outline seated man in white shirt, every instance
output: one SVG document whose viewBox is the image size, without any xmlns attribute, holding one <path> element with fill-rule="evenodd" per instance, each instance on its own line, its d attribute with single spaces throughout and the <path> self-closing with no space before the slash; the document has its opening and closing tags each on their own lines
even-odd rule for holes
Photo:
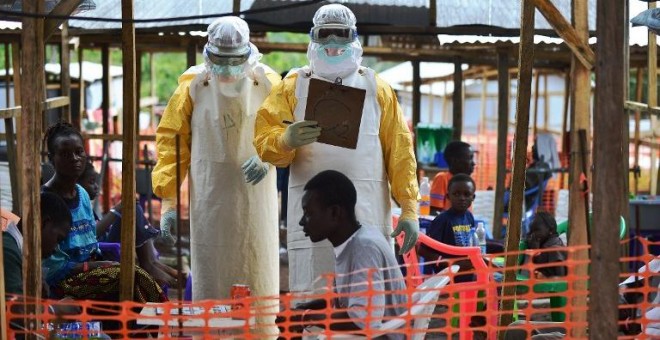
<svg viewBox="0 0 660 340">
<path fill-rule="evenodd" d="M 303 216 L 300 222 L 306 235 L 314 242 L 320 242 L 327 239 L 333 245 L 335 254 L 335 289 L 338 297 L 333 300 L 332 312 L 309 312 L 326 308 L 326 299 L 314 300 L 299 305 L 294 309 L 306 311 L 300 316 L 292 317 L 289 321 L 297 326 L 289 328 L 291 332 L 301 332 L 304 327 L 310 325 L 323 327 L 327 316 L 331 317 L 330 330 L 351 331 L 377 330 L 383 322 L 404 312 L 406 307 L 405 283 L 391 246 L 379 230 L 374 227 L 360 224 L 355 218 L 356 190 L 351 180 L 341 173 L 333 170 L 328 170 L 319 173 L 305 185 L 302 201 Z M 385 337 L 393 339 L 404 338 L 404 334 L 389 334 Z M 369 325 L 364 323 L 368 316 L 370 321 Z M 372 294 L 368 302 L 368 294 Z M 280 316 L 279 321 L 285 321 Z"/>
</svg>

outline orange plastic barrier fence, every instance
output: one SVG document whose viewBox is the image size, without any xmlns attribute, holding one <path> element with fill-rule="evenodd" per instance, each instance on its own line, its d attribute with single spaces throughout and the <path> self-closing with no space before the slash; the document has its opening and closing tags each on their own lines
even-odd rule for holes
<svg viewBox="0 0 660 340">
<path fill-rule="evenodd" d="M 36 315 L 27 315 L 23 312 L 31 300 L 16 296 L 8 302 L 7 323 L 1 328 L 12 337 L 26 333 L 24 326 L 39 321 L 37 336 L 50 339 L 81 339 L 158 337 L 163 338 L 224 338 L 235 337 L 247 339 L 278 338 L 290 339 L 302 336 L 310 338 L 335 338 L 339 336 L 372 338 L 385 334 L 413 339 L 453 337 L 456 333 L 464 340 L 480 335 L 493 340 L 498 331 L 504 331 L 512 339 L 524 338 L 541 329 L 554 329 L 570 336 L 572 330 L 588 328 L 587 322 L 572 322 L 571 314 L 587 312 L 588 307 L 571 304 L 573 298 L 590 295 L 588 290 L 575 290 L 574 284 L 581 281 L 589 282 L 589 276 L 578 276 L 576 267 L 589 265 L 588 261 L 579 261 L 575 255 L 579 251 L 588 251 L 588 247 L 566 247 L 566 262 L 538 264 L 524 260 L 552 250 L 528 250 L 506 254 L 489 254 L 481 258 L 484 266 L 466 267 L 464 259 L 455 258 L 438 261 L 434 266 L 451 266 L 443 272 L 414 278 L 402 276 L 401 282 L 422 282 L 417 286 L 407 285 L 404 290 L 380 291 L 376 287 L 397 286 L 398 282 L 378 281 L 380 271 L 400 268 L 371 269 L 365 274 L 369 279 L 338 290 L 332 284 L 339 275 L 328 274 L 317 281 L 319 287 L 315 292 L 307 294 L 294 293 L 268 297 L 250 297 L 239 300 L 208 301 L 180 304 L 176 302 L 157 304 L 118 303 L 90 301 L 63 302 L 43 300 Z M 660 279 L 660 257 L 646 254 L 636 257 L 623 257 L 619 260 L 628 268 L 631 261 L 646 264 L 641 272 L 621 273 L 622 295 L 619 307 L 621 338 L 651 338 L 654 331 L 660 332 L 660 305 L 653 303 Z M 505 285 L 516 287 L 516 296 L 503 296 L 503 283 L 497 280 L 506 270 L 500 267 L 507 255 L 516 257 L 518 265 L 506 269 L 514 271 L 518 279 Z M 543 267 L 565 266 L 567 275 L 563 277 L 543 277 L 536 274 Z M 456 282 L 457 275 L 488 276 L 487 281 L 477 286 Z M 294 308 L 298 303 L 315 299 L 323 301 L 325 306 L 317 310 L 301 310 Z M 510 325 L 498 326 L 497 318 L 504 313 L 513 314 L 518 321 Z M 72 314 L 66 315 L 54 314 L 64 303 L 80 308 Z M 498 307 L 503 299 L 516 299 L 514 311 L 503 311 Z M 351 322 L 362 328 L 354 331 L 341 331 L 336 328 L 350 326 Z M 654 244 L 640 238 L 645 249 Z M 471 304 L 477 306 L 472 310 L 460 310 Z M 479 293 L 471 295 L 461 294 L 476 289 Z M 551 321 L 562 316 L 564 321 Z M 457 273 L 455 265 L 463 266 Z M 337 293 L 349 290 L 351 294 Z M 402 299 L 390 299 L 394 295 Z"/>
</svg>

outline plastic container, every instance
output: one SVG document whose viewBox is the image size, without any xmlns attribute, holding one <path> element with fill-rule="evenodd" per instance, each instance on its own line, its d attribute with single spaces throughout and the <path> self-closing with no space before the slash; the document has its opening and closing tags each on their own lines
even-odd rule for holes
<svg viewBox="0 0 660 340">
<path fill-rule="evenodd" d="M 435 125 L 423 123 L 419 123 L 416 128 L 416 146 L 418 161 L 423 164 L 427 164 L 436 163 L 436 154 L 442 152 L 451 139 L 453 131 L 453 128 L 439 125 Z"/>
<path fill-rule="evenodd" d="M 426 216 L 430 215 L 430 186 L 428 177 L 423 177 L 419 187 L 419 191 L 421 196 L 421 200 L 419 204 L 419 215 Z"/>
<path fill-rule="evenodd" d="M 479 221 L 475 230 L 475 234 L 477 241 L 477 243 L 481 250 L 481 254 L 486 254 L 486 233 L 485 226 L 483 222 Z"/>
</svg>

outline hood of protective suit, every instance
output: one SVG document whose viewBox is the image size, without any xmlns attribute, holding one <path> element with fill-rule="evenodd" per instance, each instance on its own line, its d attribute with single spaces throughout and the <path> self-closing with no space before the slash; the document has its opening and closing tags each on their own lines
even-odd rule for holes
<svg viewBox="0 0 660 340">
<path fill-rule="evenodd" d="M 356 72 L 361 64 L 363 51 L 360 41 L 356 40 L 349 44 L 335 44 L 337 43 L 322 44 L 310 42 L 308 46 L 307 55 L 312 72 L 317 75 L 328 80 L 334 81 L 337 77 L 344 78 Z M 344 49 L 340 55 L 327 55 L 329 51 L 331 54 L 335 51 Z"/>
<path fill-rule="evenodd" d="M 250 31 L 246 22 L 240 18 L 236 17 L 222 17 L 210 24 L 208 28 L 208 41 L 203 50 L 204 63 L 208 74 L 215 77 L 221 82 L 230 83 L 236 82 L 250 75 L 251 71 L 261 58 L 261 55 L 256 47 L 249 42 Z M 239 64 L 232 62 L 223 63 L 217 60 L 238 59 L 244 58 L 247 54 L 247 59 Z"/>
<path fill-rule="evenodd" d="M 358 39 L 348 43 L 342 43 L 330 41 L 322 41 L 318 42 L 312 41 L 308 44 L 307 56 L 313 73 L 328 80 L 334 81 L 337 77 L 344 78 L 357 71 L 362 61 L 363 50 L 361 44 Z M 356 24 L 356 19 L 352 11 L 347 7 L 340 4 L 330 4 L 322 6 L 318 9 L 313 18 L 314 27 L 322 26 L 332 24 L 339 24 L 354 29 Z"/>
</svg>

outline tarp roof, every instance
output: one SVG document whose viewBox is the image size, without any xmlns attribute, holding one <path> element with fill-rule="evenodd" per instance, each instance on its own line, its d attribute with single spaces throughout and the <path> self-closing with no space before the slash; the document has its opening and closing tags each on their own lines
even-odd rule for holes
<svg viewBox="0 0 660 340">
<path fill-rule="evenodd" d="M 374 34 L 378 33 L 389 34 L 404 33 L 427 34 L 443 33 L 454 34 L 506 35 L 513 36 L 519 35 L 520 21 L 520 0 L 514 0 L 324 0 L 241 0 L 241 11 L 249 11 L 242 16 L 252 25 L 254 31 L 281 30 L 305 32 L 309 30 L 314 12 L 321 6 L 328 3 L 342 3 L 353 10 L 358 20 L 358 28 L 363 33 Z M 154 19 L 223 14 L 232 12 L 233 1 L 203 0 L 135 0 L 135 19 Z M 139 23 L 135 24 L 137 29 L 164 30 L 205 30 L 207 25 L 215 18 L 196 18 L 191 20 Z M 96 0 L 96 9 L 78 14 L 79 17 L 121 18 L 121 0 Z M 121 22 L 111 22 L 76 20 L 71 20 L 69 24 L 72 30 L 79 29 L 95 32 L 106 30 L 117 30 L 121 28 Z M 555 35 L 547 21 L 537 12 L 535 22 L 537 34 Z M 551 0 L 570 22 L 571 13 L 571 0 Z M 595 28 L 595 0 L 589 0 L 589 27 L 592 32 Z M 436 27 L 431 27 L 429 1 L 437 1 Z M 257 13 L 252 11 L 273 9 L 274 10 Z"/>
</svg>

